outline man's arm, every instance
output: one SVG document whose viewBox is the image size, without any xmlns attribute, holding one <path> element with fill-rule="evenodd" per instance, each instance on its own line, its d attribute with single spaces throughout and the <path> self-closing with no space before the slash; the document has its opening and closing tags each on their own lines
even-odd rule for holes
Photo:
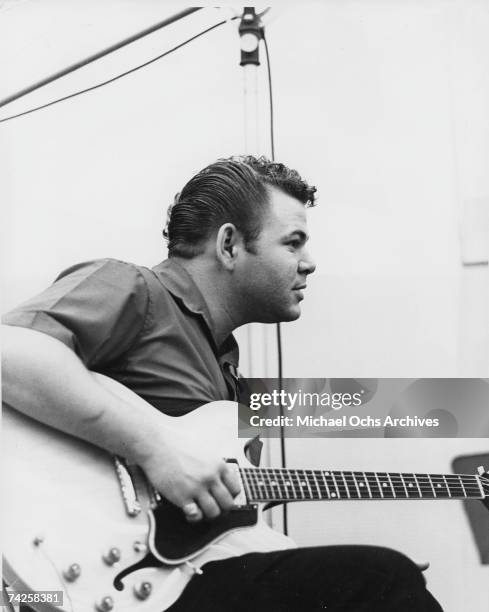
<svg viewBox="0 0 489 612">
<path fill-rule="evenodd" d="M 193 451 L 197 446 L 194 441 L 173 426 L 171 419 L 128 390 L 129 401 L 117 395 L 96 380 L 72 350 L 58 340 L 43 333 L 19 327 L 2 326 L 2 359 L 3 401 L 10 406 L 35 419 L 94 444 L 110 452 L 120 455 L 141 466 L 152 483 L 165 497 L 180 507 L 195 501 L 205 517 L 212 518 L 232 506 L 233 498 L 239 491 L 237 477 L 231 468 L 210 449 L 197 457 Z"/>
</svg>

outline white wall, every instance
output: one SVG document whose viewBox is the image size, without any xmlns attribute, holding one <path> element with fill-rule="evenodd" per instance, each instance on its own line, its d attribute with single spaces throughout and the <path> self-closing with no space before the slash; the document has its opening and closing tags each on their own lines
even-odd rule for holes
<svg viewBox="0 0 489 612">
<path fill-rule="evenodd" d="M 273 68 L 277 157 L 300 170 L 319 190 L 319 206 L 310 212 L 312 252 L 319 264 L 315 279 L 311 279 L 302 320 L 283 328 L 285 375 L 297 377 L 426 377 L 489 376 L 488 267 L 462 268 L 462 261 L 487 260 L 489 183 L 489 3 L 485 0 L 365 0 L 292 4 L 272 10 L 267 30 Z M 215 158 L 244 150 L 242 82 L 236 24 L 228 24 L 167 58 L 110 86 L 0 126 L 0 197 L 2 204 L 3 309 L 10 307 L 45 286 L 62 268 L 78 261 L 108 255 L 151 265 L 166 256 L 159 233 L 169 201 L 191 174 Z M 373 542 L 387 544 L 433 562 L 428 581 L 448 612 L 487 610 L 487 567 L 480 567 L 460 506 L 400 505 L 394 513 L 391 506 L 304 506 L 291 509 L 291 529 L 301 543 L 336 542 Z M 182 8 L 154 1 L 23 1 L 0 4 L 1 97 Z M 338 440 L 289 443 L 288 461 L 370 469 L 447 470 L 454 455 L 487 449 L 485 440 Z M 161 52 L 221 18 L 221 11 L 209 8 L 2 110 L 2 117 L 103 80 Z M 259 76 L 262 148 L 268 153 L 266 75 L 263 67 Z M 274 372 L 274 350 L 269 346 L 269 375 Z"/>
</svg>

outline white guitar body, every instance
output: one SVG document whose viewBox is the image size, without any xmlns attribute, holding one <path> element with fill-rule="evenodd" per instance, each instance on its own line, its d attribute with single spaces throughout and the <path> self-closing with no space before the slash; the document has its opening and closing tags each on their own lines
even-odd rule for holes
<svg viewBox="0 0 489 612">
<path fill-rule="evenodd" d="M 260 517 L 256 526 L 241 528 L 226 535 L 184 563 L 138 569 L 123 578 L 124 589 L 120 592 L 113 585 L 116 574 L 145 558 L 150 526 L 147 511 L 149 498 L 139 491 L 142 510 L 137 516 L 129 517 L 124 504 L 112 457 L 99 449 L 41 424 L 8 408 L 3 409 L 3 444 L 2 535 L 5 580 L 16 590 L 45 591 L 64 591 L 64 601 L 62 607 L 37 606 L 37 609 L 88 612 L 111 609 L 107 597 L 111 598 L 114 611 L 159 612 L 168 608 L 178 597 L 197 569 L 210 561 L 255 551 L 266 551 L 294 547 L 291 540 L 269 528 Z M 211 432 L 212 442 L 222 457 L 236 458 L 241 466 L 249 465 L 241 447 L 236 449 L 237 431 L 237 405 L 231 402 L 215 402 L 178 419 L 187 430 Z M 120 561 L 110 565 L 103 559 L 113 547 L 120 551 Z M 135 595 L 142 583 L 151 583 L 151 593 L 145 600 Z M 117 384 L 98 377 L 103 384 L 109 384 L 114 392 L 133 395 Z M 69 569 L 74 564 L 80 568 L 79 576 L 72 580 Z"/>
</svg>

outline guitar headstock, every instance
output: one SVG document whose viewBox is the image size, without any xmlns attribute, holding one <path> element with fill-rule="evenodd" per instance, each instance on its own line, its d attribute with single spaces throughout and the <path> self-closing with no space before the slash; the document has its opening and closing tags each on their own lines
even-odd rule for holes
<svg viewBox="0 0 489 612">
<path fill-rule="evenodd" d="M 481 500 L 489 511 L 489 471 L 485 470 L 484 466 L 479 466 L 477 469 L 479 481 L 480 481 L 485 497 L 486 498 Z"/>
</svg>

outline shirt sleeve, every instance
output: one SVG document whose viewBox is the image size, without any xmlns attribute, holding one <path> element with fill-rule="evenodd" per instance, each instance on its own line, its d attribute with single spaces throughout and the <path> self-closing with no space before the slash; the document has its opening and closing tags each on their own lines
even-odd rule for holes
<svg viewBox="0 0 489 612">
<path fill-rule="evenodd" d="M 89 368 L 105 366 L 119 358 L 128 350 L 144 328 L 149 301 L 148 289 L 143 275 L 137 266 L 114 260 L 106 259 L 79 264 L 63 272 L 47 290 L 3 316 L 4 324 L 29 328 L 45 333 L 59 340 L 72 349 Z"/>
</svg>

